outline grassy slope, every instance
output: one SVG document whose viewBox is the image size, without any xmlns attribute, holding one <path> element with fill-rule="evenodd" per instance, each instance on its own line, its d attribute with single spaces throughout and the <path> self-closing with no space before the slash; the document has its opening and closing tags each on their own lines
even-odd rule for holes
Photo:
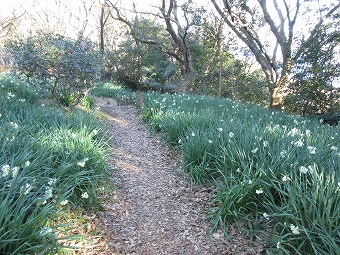
<svg viewBox="0 0 340 255">
<path fill-rule="evenodd" d="M 33 252 L 51 254 L 61 250 L 57 241 L 59 236 L 64 235 L 68 226 L 58 220 L 58 215 L 68 211 L 76 211 L 81 208 L 91 208 L 98 207 L 97 197 L 101 189 L 105 188 L 107 178 L 105 158 L 106 154 L 106 146 L 103 141 L 99 123 L 91 114 L 76 110 L 67 114 L 54 106 L 47 106 L 48 100 L 43 89 L 38 90 L 25 82 L 8 74 L 1 74 L 0 79 L 0 219 L 0 254 L 33 254 Z"/>
<path fill-rule="evenodd" d="M 211 210 L 210 217 L 214 227 L 221 225 L 227 230 L 229 224 L 239 224 L 244 231 L 262 238 L 274 254 L 336 254 L 339 249 L 339 193 L 340 145 L 339 128 L 320 124 L 318 120 L 305 119 L 299 116 L 290 116 L 280 112 L 274 112 L 254 106 L 210 97 L 186 95 L 161 95 L 153 93 L 146 96 L 143 112 L 143 118 L 154 130 L 162 132 L 166 140 L 174 146 L 178 146 L 182 152 L 184 171 L 199 184 L 214 183 L 216 189 L 211 199 Z"/>
</svg>

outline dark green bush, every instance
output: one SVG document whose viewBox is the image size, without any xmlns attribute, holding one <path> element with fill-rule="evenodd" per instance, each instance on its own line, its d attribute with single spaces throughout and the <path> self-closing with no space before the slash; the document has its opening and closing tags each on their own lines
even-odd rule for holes
<svg viewBox="0 0 340 255">
<path fill-rule="evenodd" d="M 75 40 L 58 35 L 46 34 L 38 36 L 31 36 L 25 39 L 13 39 L 6 42 L 6 50 L 10 53 L 13 67 L 20 73 L 26 75 L 28 82 L 34 78 L 41 80 L 41 86 L 47 86 L 61 107 L 69 107 L 78 104 L 81 99 L 99 78 L 102 64 L 102 56 L 100 51 L 96 50 L 94 45 L 91 41 L 84 38 L 79 38 Z"/>
</svg>

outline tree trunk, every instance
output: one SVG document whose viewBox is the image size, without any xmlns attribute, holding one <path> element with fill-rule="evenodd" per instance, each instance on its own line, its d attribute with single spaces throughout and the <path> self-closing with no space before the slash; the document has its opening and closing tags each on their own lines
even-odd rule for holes
<svg viewBox="0 0 340 255">
<path fill-rule="evenodd" d="M 219 41 L 218 46 L 219 62 L 219 71 L 218 88 L 218 97 L 221 97 L 222 95 L 222 59 L 221 48 L 221 44 Z"/>
<path fill-rule="evenodd" d="M 274 109 L 281 110 L 283 105 L 283 96 L 280 92 L 281 90 L 280 86 L 275 86 L 277 87 L 269 87 L 270 104 L 270 108 Z"/>
<path fill-rule="evenodd" d="M 191 93 L 193 90 L 193 86 L 196 79 L 196 75 L 194 71 L 192 69 L 192 71 L 185 74 L 181 76 L 177 82 L 178 84 L 176 91 L 176 92 L 183 93 Z"/>
<path fill-rule="evenodd" d="M 104 42 L 104 28 L 105 24 L 104 19 L 104 6 L 101 7 L 100 24 L 100 49 L 103 54 L 104 52 L 105 47 Z"/>
</svg>

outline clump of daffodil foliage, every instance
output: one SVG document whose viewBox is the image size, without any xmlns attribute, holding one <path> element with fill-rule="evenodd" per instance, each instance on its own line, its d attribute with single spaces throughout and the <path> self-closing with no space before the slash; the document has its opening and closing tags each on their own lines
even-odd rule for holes
<svg viewBox="0 0 340 255">
<path fill-rule="evenodd" d="M 44 91 L 37 91 L 37 87 L 28 84 L 25 80 L 8 73 L 0 75 L 0 219 L 0 254 L 53 254 L 66 252 L 59 241 L 66 238 L 65 229 L 73 227 L 58 221 L 58 215 L 65 211 L 75 212 L 80 209 L 98 208 L 99 204 L 97 198 L 105 186 L 107 178 L 105 158 L 106 154 L 106 146 L 104 142 L 99 122 L 89 113 L 75 110 L 71 113 L 66 113 L 59 108 L 49 104 L 49 99 L 44 96 Z"/>
<path fill-rule="evenodd" d="M 340 143 L 339 128 L 324 125 L 316 119 L 309 119 L 251 105 L 247 105 L 228 99 L 220 99 L 212 97 L 182 94 L 176 95 L 149 93 L 144 98 L 143 118 L 153 130 L 161 132 L 165 140 L 174 146 L 178 147 L 182 154 L 182 163 L 185 173 L 198 184 L 214 185 L 215 189 L 211 196 L 210 218 L 214 229 L 221 225 L 227 234 L 229 225 L 237 225 L 244 234 L 255 236 L 266 245 L 268 252 L 272 254 L 337 254 L 339 250 L 340 213 L 339 209 L 340 201 Z"/>
</svg>

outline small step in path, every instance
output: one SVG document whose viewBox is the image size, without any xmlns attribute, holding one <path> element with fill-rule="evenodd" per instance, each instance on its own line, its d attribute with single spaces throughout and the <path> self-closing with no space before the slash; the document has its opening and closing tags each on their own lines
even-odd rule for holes
<svg viewBox="0 0 340 255">
<path fill-rule="evenodd" d="M 173 149 L 168 147 L 157 135 L 151 134 L 147 127 L 142 122 L 134 106 L 118 106 L 114 100 L 105 98 L 96 98 L 96 103 L 101 112 L 105 113 L 109 135 L 113 139 L 109 142 L 112 147 L 113 155 L 111 160 L 113 173 L 112 184 L 115 188 L 113 196 L 109 203 L 104 204 L 105 210 L 102 214 L 102 220 L 108 239 L 105 254 L 133 255 L 224 255 L 249 255 L 260 254 L 255 243 L 245 240 L 239 236 L 228 242 L 224 239 L 222 230 L 211 235 L 211 226 L 206 219 L 207 201 L 210 191 L 205 188 L 194 187 L 177 171 L 179 154 Z"/>
</svg>

